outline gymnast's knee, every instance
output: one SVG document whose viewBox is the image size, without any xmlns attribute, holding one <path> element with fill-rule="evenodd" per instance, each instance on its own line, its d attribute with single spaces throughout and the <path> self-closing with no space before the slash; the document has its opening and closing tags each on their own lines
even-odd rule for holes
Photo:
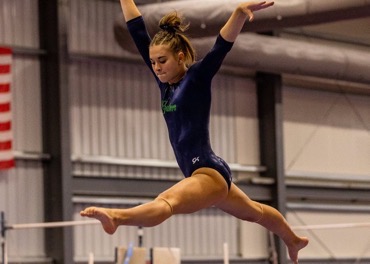
<svg viewBox="0 0 370 264">
<path fill-rule="evenodd" d="M 264 215 L 264 209 L 263 204 L 256 202 L 256 206 L 257 204 L 259 208 L 258 212 L 259 216 L 251 221 L 252 222 L 256 223 L 260 223 Z"/>
<path fill-rule="evenodd" d="M 252 204 L 249 205 L 250 208 L 253 208 L 253 210 L 249 210 L 244 213 L 240 218 L 242 220 L 247 221 L 253 223 L 260 223 L 264 215 L 264 209 L 262 204 L 257 202 L 252 201 Z"/>
<path fill-rule="evenodd" d="M 159 202 L 161 202 L 165 204 L 167 206 L 171 216 L 172 215 L 173 215 L 174 212 L 172 203 L 171 203 L 169 199 L 163 195 L 159 195 L 155 200 Z"/>
</svg>

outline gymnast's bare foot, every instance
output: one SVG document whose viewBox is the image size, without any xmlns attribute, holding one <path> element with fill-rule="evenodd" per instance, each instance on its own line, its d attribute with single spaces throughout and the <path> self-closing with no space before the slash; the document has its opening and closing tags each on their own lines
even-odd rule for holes
<svg viewBox="0 0 370 264">
<path fill-rule="evenodd" d="M 89 207 L 79 213 L 81 214 L 79 215 L 94 218 L 100 221 L 106 233 L 111 234 L 113 234 L 116 230 L 118 226 L 115 222 L 113 216 L 112 209 L 96 207 Z"/>
<path fill-rule="evenodd" d="M 308 242 L 309 242 L 308 238 L 304 237 L 298 237 L 297 240 L 296 240 L 290 245 L 287 244 L 289 256 L 291 260 L 292 260 L 294 264 L 298 264 L 298 254 L 299 250 L 300 250 L 307 246 Z"/>
</svg>

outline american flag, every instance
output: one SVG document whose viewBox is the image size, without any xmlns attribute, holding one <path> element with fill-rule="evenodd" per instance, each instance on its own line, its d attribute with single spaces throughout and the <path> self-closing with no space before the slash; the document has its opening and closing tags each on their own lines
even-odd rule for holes
<svg viewBox="0 0 370 264">
<path fill-rule="evenodd" d="M 12 52 L 11 48 L 0 47 L 0 170 L 8 169 L 15 166 L 14 157 L 12 146 L 13 140 L 12 126 L 11 103 L 11 91 L 10 87 L 11 81 L 11 74 Z"/>
</svg>

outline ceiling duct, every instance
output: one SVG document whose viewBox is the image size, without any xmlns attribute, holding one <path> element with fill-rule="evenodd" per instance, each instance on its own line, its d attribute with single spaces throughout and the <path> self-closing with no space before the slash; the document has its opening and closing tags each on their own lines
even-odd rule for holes
<svg viewBox="0 0 370 264">
<path fill-rule="evenodd" d="M 318 77 L 361 83 L 370 84 L 370 53 L 367 51 L 355 50 L 346 48 L 325 46 L 307 42 L 264 36 L 251 33 L 244 33 L 239 36 L 232 49 L 225 59 L 224 64 L 232 67 L 251 69 L 275 73 L 285 73 Z M 196 49 L 201 56 L 210 49 L 215 40 L 214 36 L 201 39 L 194 39 L 193 43 Z"/>
<path fill-rule="evenodd" d="M 323 1 L 313 0 L 280 0 L 275 2 L 274 6 L 262 11 L 256 13 L 254 23 L 248 23 L 243 29 L 243 31 L 256 32 L 270 31 L 282 28 L 293 27 L 331 22 L 341 20 L 357 18 L 370 16 L 370 0 L 352 0 L 348 1 L 328 0 Z M 187 34 L 192 38 L 211 36 L 216 35 L 227 20 L 235 8 L 242 1 L 238 0 L 205 0 L 201 1 L 197 0 L 173 1 L 161 3 L 143 5 L 139 6 L 140 11 L 145 19 L 149 34 L 153 34 L 158 31 L 158 22 L 164 15 L 170 12 L 175 11 L 181 12 L 191 24 Z M 119 15 L 114 26 L 117 38 L 124 49 L 134 52 L 136 52 L 124 22 L 122 14 Z"/>
<path fill-rule="evenodd" d="M 370 56 L 368 52 L 353 50 L 348 48 L 328 47 L 321 45 L 310 44 L 302 41 L 295 41 L 273 37 L 269 37 L 252 34 L 240 34 L 232 50 L 225 60 L 225 64 L 240 67 L 245 67 L 279 73 L 289 73 L 365 83 L 370 83 Z M 276 2 L 273 7 L 256 13 L 254 22 L 246 24 L 242 31 L 262 32 L 275 30 L 281 28 L 329 22 L 340 20 L 370 16 L 370 0 L 362 0 L 341 1 L 333 0 L 320 1 L 314 0 L 281 0 Z M 145 19 L 148 31 L 151 35 L 158 31 L 158 21 L 166 14 L 175 10 L 181 12 L 191 24 L 188 33 L 200 57 L 211 47 L 219 31 L 240 1 L 232 0 L 228 1 L 206 0 L 202 1 L 189 0 L 185 1 L 175 1 L 138 6 Z M 123 21 L 122 13 L 114 24 L 114 31 L 116 39 L 122 48 L 133 53 L 137 51 Z"/>
</svg>

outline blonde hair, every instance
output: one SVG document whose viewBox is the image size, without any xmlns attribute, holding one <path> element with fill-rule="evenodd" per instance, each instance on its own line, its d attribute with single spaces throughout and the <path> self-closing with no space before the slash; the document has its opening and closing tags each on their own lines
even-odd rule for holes
<svg viewBox="0 0 370 264">
<path fill-rule="evenodd" d="M 164 45 L 168 45 L 171 50 L 175 53 L 183 52 L 185 56 L 185 62 L 188 67 L 195 61 L 195 51 L 187 36 L 183 33 L 189 28 L 189 24 L 185 24 L 182 16 L 179 16 L 177 12 L 173 12 L 164 16 L 159 22 L 160 31 L 156 33 L 151 42 L 149 46 Z"/>
</svg>

